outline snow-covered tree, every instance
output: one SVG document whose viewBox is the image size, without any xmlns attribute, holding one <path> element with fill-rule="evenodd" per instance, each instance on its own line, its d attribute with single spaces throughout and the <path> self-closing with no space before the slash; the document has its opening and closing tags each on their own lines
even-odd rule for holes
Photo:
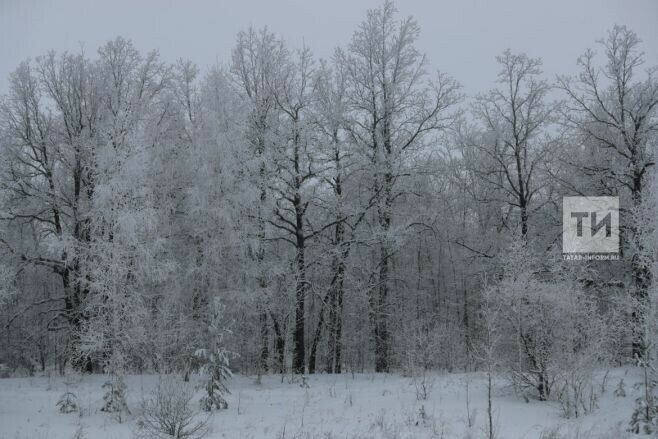
<svg viewBox="0 0 658 439">
<path fill-rule="evenodd" d="M 647 252 L 641 239 L 640 227 L 633 213 L 639 209 L 646 197 L 647 179 L 654 166 L 653 142 L 658 132 L 658 81 L 655 67 L 649 67 L 644 75 L 641 70 L 645 60 L 640 48 L 641 41 L 633 31 L 623 26 L 615 26 L 600 43 L 603 53 L 604 61 L 602 65 L 596 64 L 596 53 L 592 50 L 587 51 L 577 60 L 581 71 L 576 77 L 561 76 L 557 81 L 568 97 L 564 117 L 568 126 L 578 134 L 576 138 L 586 148 L 582 152 L 574 151 L 577 165 L 591 180 L 596 188 L 606 194 L 621 196 L 622 221 L 622 244 L 628 255 L 631 273 L 629 281 L 632 286 L 630 297 L 632 303 L 631 322 L 633 327 L 632 342 L 632 358 L 642 358 L 646 350 L 646 342 L 643 333 L 648 305 L 649 290 L 653 281 L 645 260 Z"/>
<path fill-rule="evenodd" d="M 496 59 L 501 68 L 497 78 L 498 87 L 476 98 L 473 105 L 473 117 L 481 126 L 481 132 L 464 136 L 461 141 L 465 143 L 468 168 L 493 191 L 491 199 L 485 201 L 498 203 L 500 209 L 509 210 L 508 216 L 519 218 L 513 226 L 519 224 L 522 238 L 527 237 L 531 219 L 551 199 L 547 199 L 549 180 L 546 175 L 548 164 L 552 159 L 551 151 L 555 148 L 554 141 L 549 136 L 549 129 L 554 119 L 555 107 L 545 101 L 550 88 L 549 83 L 541 78 L 541 60 L 507 50 Z"/>
<path fill-rule="evenodd" d="M 200 401 L 202 409 L 206 411 L 219 410 L 228 408 L 228 403 L 225 398 L 230 392 L 227 386 L 227 381 L 232 377 L 232 373 L 229 367 L 229 354 L 223 345 L 223 336 L 225 332 L 225 326 L 224 316 L 222 312 L 223 307 L 216 301 L 211 304 L 212 309 L 209 324 L 207 330 L 207 348 L 197 350 L 194 355 L 201 360 L 201 371 L 203 375 L 203 384 L 204 394 Z"/>
<path fill-rule="evenodd" d="M 387 1 L 380 7 L 369 11 L 366 18 L 353 35 L 347 50 L 336 52 L 336 58 L 346 76 L 351 138 L 368 164 L 367 172 L 375 215 L 372 232 L 378 248 L 369 290 L 370 315 L 375 355 L 375 369 L 381 372 L 389 369 L 390 328 L 387 321 L 390 314 L 391 270 L 396 249 L 398 207 L 396 202 L 402 194 L 401 182 L 409 171 L 410 159 L 424 150 L 432 135 L 452 125 L 455 116 L 454 105 L 459 101 L 458 84 L 445 74 L 440 73 L 433 77 L 428 74 L 427 60 L 415 46 L 420 30 L 416 21 L 412 17 L 396 20 L 396 8 L 392 2 Z"/>
</svg>

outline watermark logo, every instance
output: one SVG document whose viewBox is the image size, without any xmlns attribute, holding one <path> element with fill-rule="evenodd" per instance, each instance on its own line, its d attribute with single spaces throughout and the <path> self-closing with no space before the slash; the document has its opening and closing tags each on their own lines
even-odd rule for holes
<svg viewBox="0 0 658 439">
<path fill-rule="evenodd" d="M 619 197 L 563 197 L 563 254 L 565 259 L 572 260 L 619 260 Z"/>
</svg>

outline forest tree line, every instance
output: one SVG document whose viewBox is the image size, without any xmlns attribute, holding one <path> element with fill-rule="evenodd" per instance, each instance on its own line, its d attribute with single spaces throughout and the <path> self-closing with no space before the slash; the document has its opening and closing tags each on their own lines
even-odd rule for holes
<svg viewBox="0 0 658 439">
<path fill-rule="evenodd" d="M 542 72 L 542 59 L 508 50 L 497 56 L 496 88 L 466 97 L 457 79 L 437 70 L 415 46 L 421 29 L 413 18 L 400 17 L 391 2 L 369 12 L 348 43 L 327 60 L 314 58 L 310 47 L 293 48 L 267 28 L 240 31 L 230 59 L 203 74 L 191 61 L 163 62 L 156 51 L 142 53 L 120 36 L 93 53 L 50 53 L 21 63 L 9 77 L 8 93 L 0 99 L 0 325 L 0 362 L 13 370 L 67 370 L 114 373 L 151 371 L 188 373 L 195 368 L 196 352 L 222 347 L 233 370 L 246 374 L 386 371 L 471 370 L 493 365 L 506 369 L 518 386 L 546 400 L 563 372 L 643 361 L 652 357 L 656 192 L 654 154 L 658 141 L 658 81 L 656 68 L 645 66 L 640 38 L 625 26 L 615 26 L 577 60 L 577 74 L 548 78 Z M 620 261 L 575 262 L 562 260 L 561 201 L 567 195 L 620 196 L 622 245 Z"/>
</svg>

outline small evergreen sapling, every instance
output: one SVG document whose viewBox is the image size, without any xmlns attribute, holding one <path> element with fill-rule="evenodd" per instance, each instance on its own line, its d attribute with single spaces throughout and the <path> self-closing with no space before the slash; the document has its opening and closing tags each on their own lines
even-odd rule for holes
<svg viewBox="0 0 658 439">
<path fill-rule="evenodd" d="M 120 423 L 122 413 L 126 413 L 130 414 L 126 401 L 126 387 L 122 376 L 118 376 L 113 379 L 104 383 L 102 387 L 106 392 L 103 398 L 104 402 L 101 411 L 117 414 Z"/>
<path fill-rule="evenodd" d="M 204 411 L 220 410 L 229 408 L 225 396 L 231 394 L 225 383 L 233 376 L 229 367 L 228 354 L 223 350 L 219 349 L 213 352 L 203 349 L 196 351 L 196 356 L 203 359 L 205 364 L 202 369 L 206 374 L 204 387 L 206 394 L 200 399 L 201 407 Z"/>
<path fill-rule="evenodd" d="M 59 400 L 56 405 L 58 406 L 60 413 L 64 413 L 66 414 L 74 412 L 78 410 L 77 400 L 77 396 L 73 393 L 68 390 L 60 396 Z"/>
<path fill-rule="evenodd" d="M 619 382 L 616 389 L 615 388 L 614 395 L 616 397 L 626 397 L 625 383 L 624 382 L 623 377 Z"/>
<path fill-rule="evenodd" d="M 658 397 L 656 393 L 658 382 L 654 377 L 655 371 L 648 361 L 639 360 L 644 371 L 644 382 L 637 383 L 636 387 L 644 390 L 642 396 L 636 399 L 635 408 L 631 417 L 629 431 L 636 434 L 650 434 L 658 432 Z"/>
<path fill-rule="evenodd" d="M 200 401 L 202 409 L 206 411 L 219 410 L 228 408 L 228 403 L 225 397 L 230 394 L 226 384 L 228 379 L 232 377 L 232 373 L 229 367 L 228 351 L 225 350 L 222 344 L 222 339 L 225 332 L 225 322 L 222 315 L 223 307 L 218 300 L 214 300 L 210 309 L 209 321 L 207 326 L 208 344 L 209 348 L 198 349 L 193 355 L 200 360 L 201 366 L 201 372 L 205 375 L 204 382 L 202 386 L 205 390 L 205 394 Z"/>
</svg>

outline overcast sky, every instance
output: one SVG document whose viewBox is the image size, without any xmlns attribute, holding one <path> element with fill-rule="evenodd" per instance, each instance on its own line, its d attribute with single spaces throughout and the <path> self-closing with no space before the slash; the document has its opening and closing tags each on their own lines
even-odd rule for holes
<svg viewBox="0 0 658 439">
<path fill-rule="evenodd" d="M 333 0 L 329 1 L 291 0 L 193 0 L 183 1 L 161 0 L 0 0 L 0 93 L 7 92 L 7 76 L 21 60 L 43 54 L 51 49 L 77 51 L 83 44 L 87 53 L 92 54 L 102 43 L 119 35 L 130 38 L 140 50 L 159 49 L 164 60 L 173 61 L 180 57 L 189 58 L 204 70 L 211 64 L 227 62 L 238 31 L 252 25 L 256 27 L 267 25 L 294 46 L 308 45 L 318 57 L 330 57 L 335 46 L 347 44 L 353 30 L 365 16 L 366 10 L 380 4 L 378 0 Z M 543 58 L 546 74 L 550 79 L 557 73 L 573 73 L 577 56 L 590 47 L 614 24 L 626 24 L 640 35 L 649 65 L 658 65 L 658 0 L 409 0 L 396 2 L 401 15 L 412 15 L 418 20 L 422 30 L 418 45 L 428 56 L 432 66 L 453 75 L 463 84 L 467 93 L 471 94 L 491 88 L 497 69 L 493 57 L 507 48 Z"/>
</svg>

